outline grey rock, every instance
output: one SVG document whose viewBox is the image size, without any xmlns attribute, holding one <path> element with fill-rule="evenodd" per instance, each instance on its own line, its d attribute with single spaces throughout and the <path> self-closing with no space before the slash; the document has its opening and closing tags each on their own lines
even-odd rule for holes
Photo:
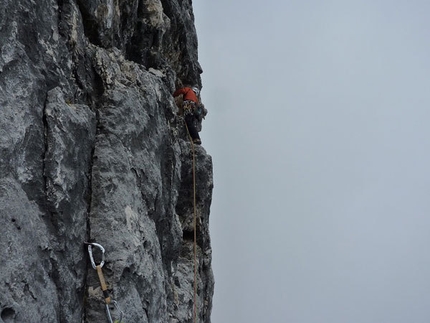
<svg viewBox="0 0 430 323">
<path fill-rule="evenodd" d="M 114 320 L 123 312 L 123 322 L 193 322 L 195 265 L 196 271 L 198 322 L 210 323 L 214 282 L 211 266 L 209 218 L 213 184 L 212 160 L 203 147 L 191 145 L 172 96 L 175 87 L 181 84 L 201 84 L 201 69 L 197 57 L 197 39 L 191 1 L 167 0 L 136 0 L 132 1 L 72 0 L 0 0 L 0 175 L 0 322 L 108 322 L 99 277 L 90 262 L 86 242 L 97 242 L 105 248 L 105 261 L 102 271 L 108 287 L 108 293 L 117 303 L 118 307 L 110 306 Z M 97 265 L 101 260 L 101 253 L 94 249 L 94 259 Z M 197 242 L 194 246 L 194 217 L 196 213 Z"/>
<path fill-rule="evenodd" d="M 18 181 L 9 177 L 0 179 L 0 219 L 1 231 L 0 240 L 1 244 L 0 253 L 1 268 L 0 277 L 2 282 L 0 299 L 1 309 L 1 318 L 3 322 L 56 322 L 60 308 L 58 291 L 50 274 L 53 270 L 49 257 L 50 251 L 50 245 L 47 226 L 40 219 L 41 215 L 36 204 L 30 200 Z"/>
</svg>

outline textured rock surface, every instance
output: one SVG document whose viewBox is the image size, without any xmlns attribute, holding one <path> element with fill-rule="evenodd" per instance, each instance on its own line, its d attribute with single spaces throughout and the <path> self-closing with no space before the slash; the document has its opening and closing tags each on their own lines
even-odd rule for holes
<svg viewBox="0 0 430 323">
<path fill-rule="evenodd" d="M 171 94 L 177 85 L 183 83 L 200 84 L 201 69 L 197 59 L 197 44 L 191 0 L 5 0 L 0 0 L 0 174 L 0 322 L 107 322 L 102 293 L 96 270 L 92 269 L 84 241 L 99 242 L 106 250 L 106 262 L 103 269 L 110 293 L 124 312 L 123 322 L 192 322 L 194 297 L 193 212 L 193 156 L 191 146 Z M 203 147 L 195 147 L 197 223 L 198 322 L 210 322 L 214 281 L 211 268 L 211 250 L 208 224 L 212 190 L 212 160 Z"/>
</svg>

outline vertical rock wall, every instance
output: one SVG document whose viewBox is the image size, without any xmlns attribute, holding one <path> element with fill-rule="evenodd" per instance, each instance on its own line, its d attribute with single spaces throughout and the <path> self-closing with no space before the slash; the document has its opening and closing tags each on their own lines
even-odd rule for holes
<svg viewBox="0 0 430 323">
<path fill-rule="evenodd" d="M 97 242 L 106 249 L 103 271 L 110 293 L 124 313 L 123 322 L 193 322 L 194 291 L 193 186 L 193 150 L 171 94 L 177 85 L 183 83 L 200 84 L 201 69 L 197 59 L 197 43 L 191 0 L 0 0 L 0 269 L 0 322 L 108 322 L 97 272 L 92 268 L 84 242 Z M 211 250 L 208 224 L 213 183 L 211 158 L 201 146 L 195 146 L 197 226 L 197 296 L 198 322 L 210 322 L 214 281 L 211 268 Z M 112 306 L 113 319 L 118 318 L 118 310 Z M 95 249 L 96 262 L 100 262 L 101 256 Z"/>
</svg>

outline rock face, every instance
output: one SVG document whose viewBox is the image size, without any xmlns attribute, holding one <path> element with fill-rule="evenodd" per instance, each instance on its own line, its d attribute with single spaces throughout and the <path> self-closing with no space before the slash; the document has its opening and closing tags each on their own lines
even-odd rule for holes
<svg viewBox="0 0 430 323">
<path fill-rule="evenodd" d="M 197 42 L 191 0 L 0 0 L 0 247 L 0 322 L 46 323 L 51 322 L 109 323 L 97 270 L 92 267 L 85 242 L 96 242 L 105 248 L 105 263 L 102 269 L 110 296 L 117 301 L 118 308 L 109 306 L 114 320 L 123 312 L 123 322 L 165 323 L 194 322 L 193 310 L 196 299 L 198 322 L 210 322 L 214 281 L 212 276 L 210 239 L 208 225 L 213 183 L 211 158 L 201 146 L 192 147 L 172 96 L 176 87 L 182 84 L 201 84 L 201 68 L 197 59 Z M 101 253 L 93 247 L 95 264 L 102 262 Z M 194 246 L 194 204 L 197 216 L 196 227 L 197 242 Z M 196 267 L 197 297 L 194 297 L 194 263 Z"/>
</svg>

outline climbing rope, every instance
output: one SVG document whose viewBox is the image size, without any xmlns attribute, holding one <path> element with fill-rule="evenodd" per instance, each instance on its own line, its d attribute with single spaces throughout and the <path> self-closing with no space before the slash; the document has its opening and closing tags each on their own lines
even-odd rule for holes
<svg viewBox="0 0 430 323">
<path fill-rule="evenodd" d="M 192 150 L 192 163 L 193 185 L 193 209 L 194 217 L 193 221 L 194 241 L 193 250 L 194 248 L 194 302 L 193 317 L 194 323 L 198 322 L 197 321 L 197 219 L 196 196 L 196 183 L 195 160 L 195 146 L 187 125 L 185 122 L 188 135 L 190 139 Z"/>
<path fill-rule="evenodd" d="M 94 243 L 84 243 L 88 245 L 88 251 L 92 267 L 97 271 L 98 276 L 103 294 L 105 300 L 105 304 L 106 314 L 108 318 L 109 323 L 122 323 L 122 319 L 123 313 L 120 309 L 116 301 L 111 298 L 107 289 L 107 285 L 103 273 L 102 268 L 105 262 L 105 250 L 100 244 Z M 96 247 L 100 250 L 102 254 L 100 263 L 97 265 L 94 259 L 92 247 Z M 120 316 L 119 320 L 113 321 L 109 305 L 113 304 L 117 312 L 119 312 Z"/>
</svg>

